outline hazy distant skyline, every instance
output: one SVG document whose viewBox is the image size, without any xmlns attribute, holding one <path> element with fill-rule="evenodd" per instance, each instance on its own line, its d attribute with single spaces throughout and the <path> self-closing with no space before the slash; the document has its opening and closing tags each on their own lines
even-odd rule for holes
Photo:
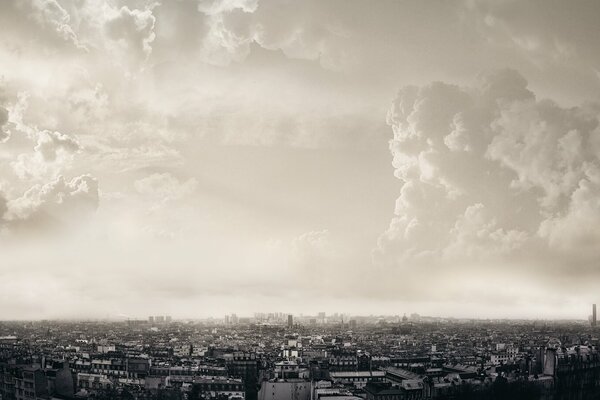
<svg viewBox="0 0 600 400">
<path fill-rule="evenodd" d="M 591 303 L 600 303 L 600 53 L 599 1 L 463 1 L 119 0 L 9 0 L 0 2 L 0 319 L 138 317 L 167 314 L 179 319 L 266 310 L 307 314 L 318 311 L 360 314 L 410 314 L 465 317 L 587 318 Z"/>
</svg>

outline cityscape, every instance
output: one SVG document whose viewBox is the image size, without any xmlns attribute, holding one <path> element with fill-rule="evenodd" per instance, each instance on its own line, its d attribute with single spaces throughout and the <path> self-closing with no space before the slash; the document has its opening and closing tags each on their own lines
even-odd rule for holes
<svg viewBox="0 0 600 400">
<path fill-rule="evenodd" d="M 228 314 L 223 317 L 198 320 L 176 320 L 167 315 L 150 316 L 146 319 L 69 321 L 5 321 L 0 324 L 0 399 L 162 399 L 307 400 L 502 399 L 592 399 L 600 396 L 600 338 L 594 306 L 589 320 L 484 320 L 430 317 L 417 314 L 389 316 L 359 316 L 320 312 L 314 315 L 296 315 L 281 313 L 255 313 L 251 318 Z"/>
<path fill-rule="evenodd" d="M 600 0 L 0 0 L 0 400 L 600 400 L 600 87 Z"/>
</svg>

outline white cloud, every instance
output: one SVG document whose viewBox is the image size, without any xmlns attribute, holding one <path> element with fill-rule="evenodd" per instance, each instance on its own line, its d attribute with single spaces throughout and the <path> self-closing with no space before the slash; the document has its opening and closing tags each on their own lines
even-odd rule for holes
<svg viewBox="0 0 600 400">
<path fill-rule="evenodd" d="M 558 251 L 568 255 L 575 264 L 600 259 L 597 225 L 600 214 L 598 202 L 600 160 L 598 155 L 599 115 L 595 107 L 564 108 L 549 100 L 536 100 L 525 79 L 514 71 L 506 70 L 489 75 L 473 87 L 460 87 L 437 82 L 420 88 L 410 87 L 400 89 L 387 118 L 395 135 L 390 145 L 397 177 L 404 181 L 396 206 L 396 215 L 385 234 L 381 236 L 376 254 L 379 263 L 404 264 L 405 268 L 424 262 L 441 265 L 456 265 L 477 262 L 483 265 L 494 265 L 503 260 L 507 268 L 525 262 L 530 263 L 530 272 L 543 269 L 550 263 L 559 262 L 549 255 Z"/>
<path fill-rule="evenodd" d="M 80 44 L 78 38 L 71 25 L 71 18 L 69 13 L 55 0 L 31 0 L 30 3 L 31 11 L 28 16 L 41 26 L 47 27 L 64 40 L 71 42 L 78 47 L 86 48 Z"/>
<path fill-rule="evenodd" d="M 38 179 L 46 177 L 54 178 L 72 162 L 74 154 L 80 151 L 81 147 L 78 141 L 73 137 L 69 135 L 54 131 L 43 131 L 37 131 L 37 141 L 32 153 L 23 153 L 18 155 L 12 165 L 15 172 L 21 179 Z"/>
<path fill-rule="evenodd" d="M 131 53 L 138 54 L 143 59 L 147 58 L 150 54 L 152 50 L 152 43 L 155 38 L 154 28 L 156 20 L 150 8 L 144 10 L 134 9 L 133 10 L 124 5 L 118 11 L 110 10 L 110 15 L 105 23 L 105 28 L 109 38 L 117 42 L 122 48 L 123 54 Z"/>
<path fill-rule="evenodd" d="M 66 249 L 80 248 L 90 237 L 101 238 L 114 249 L 133 248 L 106 277 L 101 267 L 119 258 L 92 241 L 86 248 L 89 264 L 75 277 L 47 276 L 72 299 L 94 293 L 90 306 L 100 305 L 110 279 L 142 295 L 154 289 L 158 303 L 195 291 L 216 268 L 223 287 L 235 275 L 237 288 L 264 293 L 263 275 L 280 292 L 297 290 L 298 299 L 321 291 L 335 297 L 358 292 L 373 299 L 433 297 L 442 302 L 479 296 L 489 303 L 498 299 L 480 288 L 493 277 L 498 292 L 528 271 L 569 278 L 566 266 L 593 275 L 598 261 L 597 243 L 600 136 L 597 105 L 567 106 L 599 97 L 596 2 L 562 3 L 472 0 L 464 2 L 329 0 L 293 0 L 157 1 L 0 0 L 0 171 L 3 244 L 12 233 L 27 232 L 13 241 L 30 247 L 31 233 L 40 232 L 50 249 L 56 237 Z M 42 255 L 36 243 L 30 259 L 31 272 L 73 265 L 52 249 Z M 387 118 L 395 134 L 390 144 L 397 185 L 393 184 L 385 147 L 390 132 L 383 119 L 394 89 L 403 85 Z M 267 258 L 261 245 L 270 237 L 282 244 Z M 0 263 L 17 265 L 22 255 L 6 256 L 7 244 L 0 252 Z M 374 267 L 368 255 L 387 222 L 390 228 L 380 237 Z M 466 84 L 480 72 L 505 66 L 513 69 L 484 75 L 473 84 Z M 167 278 L 161 276 L 162 264 L 183 265 Z M 16 290 L 0 286 L 0 292 L 17 294 L 28 280 L 15 279 Z M 98 218 L 92 218 L 89 232 L 82 226 L 98 206 Z M 150 265 L 143 281 L 139 279 L 139 265 Z M 95 288 L 87 273 L 104 283 Z M 232 255 L 232 243 L 244 250 Z M 138 258 L 148 247 L 153 249 L 144 259 Z M 522 284 L 519 288 L 529 292 L 534 285 Z M 395 197 L 394 219 L 388 218 Z M 573 277 L 581 285 L 592 281 Z M 195 277 L 181 283 L 179 276 Z"/>
<path fill-rule="evenodd" d="M 74 153 L 82 149 L 76 139 L 68 135 L 58 132 L 42 131 L 38 133 L 37 145 L 33 149 L 40 154 L 44 161 L 53 162 L 57 160 L 57 158 L 61 152 L 68 153 Z"/>
<path fill-rule="evenodd" d="M 20 197 L 9 201 L 6 219 L 14 231 L 27 231 L 36 232 L 51 228 L 69 227 L 83 223 L 98 207 L 99 201 L 97 180 L 87 174 L 67 180 L 61 175 L 55 180 L 46 184 L 33 186 Z"/>
<path fill-rule="evenodd" d="M 168 173 L 157 173 L 135 181 L 134 186 L 138 193 L 145 196 L 158 198 L 163 202 L 180 199 L 190 194 L 196 189 L 197 182 L 193 177 L 184 182 L 180 182 L 179 180 Z"/>
</svg>

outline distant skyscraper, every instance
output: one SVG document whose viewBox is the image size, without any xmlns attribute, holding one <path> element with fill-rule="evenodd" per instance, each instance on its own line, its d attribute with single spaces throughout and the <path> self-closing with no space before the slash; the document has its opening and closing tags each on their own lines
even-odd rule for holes
<svg viewBox="0 0 600 400">
<path fill-rule="evenodd" d="M 318 319 L 319 323 L 323 324 L 324 322 L 325 324 L 326 314 L 325 312 L 319 312 L 318 315 Z"/>
<path fill-rule="evenodd" d="M 155 322 L 159 324 L 164 323 L 164 316 L 155 316 Z"/>
<path fill-rule="evenodd" d="M 596 305 L 597 304 L 593 304 L 592 311 L 592 319 L 591 323 L 592 327 L 596 327 L 597 323 Z"/>
<path fill-rule="evenodd" d="M 288 320 L 287 325 L 288 323 L 288 328 L 292 328 L 293 326 L 293 315 L 289 314 L 291 315 L 288 315 Z"/>
<path fill-rule="evenodd" d="M 173 322 L 172 321 L 172 317 L 170 316 L 166 316 L 165 318 L 167 323 Z"/>
<path fill-rule="evenodd" d="M 148 318 L 148 322 L 151 324 L 155 323 L 154 322 L 154 316 L 149 316 Z"/>
</svg>

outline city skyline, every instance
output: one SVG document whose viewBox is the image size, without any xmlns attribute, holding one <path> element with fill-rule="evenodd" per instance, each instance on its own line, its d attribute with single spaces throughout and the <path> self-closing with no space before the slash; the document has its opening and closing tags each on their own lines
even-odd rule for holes
<svg viewBox="0 0 600 400">
<path fill-rule="evenodd" d="M 232 313 L 247 315 L 264 308 L 294 314 L 320 310 L 369 315 L 405 313 L 464 318 L 587 319 L 591 305 L 600 301 L 600 52 L 598 47 L 600 2 L 583 0 L 571 2 L 462 0 L 443 2 L 419 1 L 367 1 L 189 0 L 159 2 L 152 0 L 7 0 L 0 3 L 0 320 L 75 319 L 159 315 L 187 318 Z"/>
</svg>

